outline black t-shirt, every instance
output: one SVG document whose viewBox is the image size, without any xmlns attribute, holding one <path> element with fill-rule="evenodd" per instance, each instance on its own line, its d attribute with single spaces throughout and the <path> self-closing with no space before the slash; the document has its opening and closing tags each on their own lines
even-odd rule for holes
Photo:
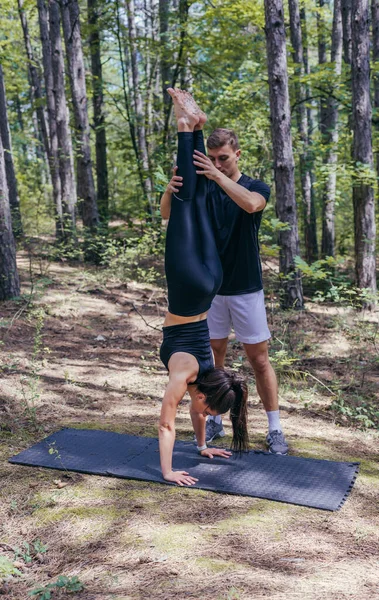
<svg viewBox="0 0 379 600">
<path fill-rule="evenodd" d="M 208 188 L 207 205 L 223 270 L 223 283 L 218 292 L 219 295 L 234 295 L 252 293 L 262 289 L 262 272 L 259 251 L 258 233 L 263 211 L 249 213 L 241 208 L 226 194 L 222 188 L 213 181 L 209 179 Z M 254 180 L 243 173 L 237 183 L 249 190 L 260 194 L 268 201 L 270 194 L 270 188 L 264 183 L 259 180 Z"/>
</svg>

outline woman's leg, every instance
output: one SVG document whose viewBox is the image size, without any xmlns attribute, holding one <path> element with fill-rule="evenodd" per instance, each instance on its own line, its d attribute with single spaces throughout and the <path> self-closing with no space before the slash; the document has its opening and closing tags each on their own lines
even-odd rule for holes
<svg viewBox="0 0 379 600">
<path fill-rule="evenodd" d="M 195 199 L 197 218 L 202 251 L 203 261 L 204 266 L 212 273 L 214 280 L 214 285 L 213 292 L 215 295 L 221 285 L 223 276 L 221 264 L 209 216 L 207 204 L 208 184 L 208 179 L 203 175 L 199 175 L 197 181 L 197 185 Z M 194 130 L 194 149 L 206 154 L 204 141 L 203 130 Z"/>
<path fill-rule="evenodd" d="M 171 91 L 178 123 L 178 172 L 183 178 L 183 185 L 178 194 L 173 195 L 170 218 L 167 231 L 165 261 L 166 274 L 168 289 L 169 309 L 171 313 L 183 316 L 193 316 L 205 312 L 209 309 L 215 287 L 215 275 L 211 267 L 218 257 L 216 249 L 212 262 L 210 255 L 209 230 L 204 240 L 205 225 L 203 222 L 207 216 L 206 205 L 206 182 L 205 177 L 198 177 L 193 162 L 194 142 L 199 143 L 199 132 L 192 133 L 200 118 L 193 113 L 193 106 L 183 101 L 189 98 L 177 91 Z M 218 285 L 222 282 L 217 281 Z"/>
</svg>

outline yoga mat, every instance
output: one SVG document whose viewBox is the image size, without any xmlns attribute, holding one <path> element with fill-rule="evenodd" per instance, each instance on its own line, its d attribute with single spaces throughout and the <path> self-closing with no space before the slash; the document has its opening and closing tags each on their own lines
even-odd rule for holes
<svg viewBox="0 0 379 600">
<path fill-rule="evenodd" d="M 275 455 L 266 452 L 252 451 L 239 457 L 209 459 L 199 455 L 193 442 L 176 441 L 173 456 L 173 469 L 189 471 L 191 475 L 199 479 L 198 484 L 190 487 L 218 492 L 256 497 L 332 511 L 338 510 L 343 504 L 352 488 L 358 472 L 359 463 L 343 462 Z M 83 473 L 149 481 L 172 485 L 163 479 L 160 469 L 158 440 L 154 438 L 132 436 L 107 431 L 65 428 L 53 434 L 30 448 L 11 458 L 11 463 L 29 466 L 37 466 Z"/>
</svg>

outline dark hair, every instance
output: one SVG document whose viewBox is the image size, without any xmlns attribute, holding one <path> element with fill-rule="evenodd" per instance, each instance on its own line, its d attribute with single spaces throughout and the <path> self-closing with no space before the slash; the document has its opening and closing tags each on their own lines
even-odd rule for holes
<svg viewBox="0 0 379 600">
<path fill-rule="evenodd" d="M 247 427 L 247 410 L 248 390 L 247 385 L 245 380 L 233 372 L 229 372 L 221 368 L 215 368 L 206 372 L 198 378 L 197 385 L 197 389 L 206 396 L 206 402 L 210 409 L 216 411 L 220 414 L 224 414 L 230 410 L 230 416 L 233 432 L 232 449 L 240 453 L 249 449 L 249 443 Z"/>
<path fill-rule="evenodd" d="M 234 151 L 239 150 L 239 142 L 238 138 L 236 134 L 233 130 L 229 129 L 221 128 L 216 128 L 210 135 L 207 139 L 207 149 L 214 149 L 219 148 L 225 145 L 230 145 Z"/>
</svg>

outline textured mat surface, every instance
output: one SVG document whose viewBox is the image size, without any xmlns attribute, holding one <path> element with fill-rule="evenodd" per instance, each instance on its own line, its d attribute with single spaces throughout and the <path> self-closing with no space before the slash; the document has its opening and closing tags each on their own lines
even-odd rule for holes
<svg viewBox="0 0 379 600">
<path fill-rule="evenodd" d="M 192 476 L 199 478 L 199 482 L 194 487 L 219 492 L 257 497 L 333 511 L 341 507 L 352 487 L 358 472 L 358 463 L 338 462 L 287 456 L 277 456 L 264 452 L 251 452 L 239 458 L 224 459 L 220 458 L 209 459 L 199 456 L 194 443 L 176 441 L 172 468 L 189 471 Z M 11 463 L 30 466 L 36 466 L 130 479 L 135 479 L 165 483 L 160 471 L 158 442 L 156 438 L 139 437 L 99 430 L 84 430 L 67 428 L 59 431 L 10 459 Z"/>
</svg>

